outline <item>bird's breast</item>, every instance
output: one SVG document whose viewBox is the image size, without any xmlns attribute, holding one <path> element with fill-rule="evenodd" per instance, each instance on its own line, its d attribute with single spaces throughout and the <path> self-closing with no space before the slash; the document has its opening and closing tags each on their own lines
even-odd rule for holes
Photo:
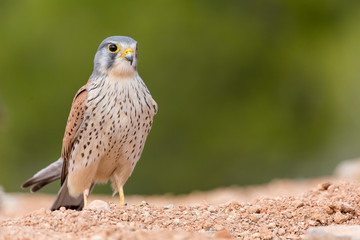
<svg viewBox="0 0 360 240">
<path fill-rule="evenodd" d="M 108 81 L 104 79 L 92 83 L 89 88 L 88 98 L 86 105 L 86 111 L 84 115 L 83 130 L 84 137 L 90 144 L 89 148 L 94 150 L 92 152 L 94 158 L 91 163 L 98 163 L 96 177 L 98 181 L 107 181 L 116 168 L 125 167 L 131 168 L 131 173 L 142 152 L 147 136 L 151 129 L 153 118 L 156 112 L 156 104 L 145 85 L 142 81 L 135 79 L 127 81 Z"/>
</svg>

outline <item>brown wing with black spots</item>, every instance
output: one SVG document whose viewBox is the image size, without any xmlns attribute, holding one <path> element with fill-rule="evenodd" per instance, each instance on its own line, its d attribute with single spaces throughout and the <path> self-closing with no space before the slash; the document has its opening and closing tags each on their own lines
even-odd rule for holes
<svg viewBox="0 0 360 240">
<path fill-rule="evenodd" d="M 65 130 L 65 133 L 63 138 L 62 151 L 63 164 L 61 178 L 61 185 L 65 180 L 67 175 L 68 169 L 68 164 L 73 144 L 76 139 L 76 133 L 80 126 L 83 120 L 83 116 L 87 97 L 88 93 L 88 88 L 89 82 L 79 89 L 74 98 L 72 104 L 70 112 Z"/>
</svg>

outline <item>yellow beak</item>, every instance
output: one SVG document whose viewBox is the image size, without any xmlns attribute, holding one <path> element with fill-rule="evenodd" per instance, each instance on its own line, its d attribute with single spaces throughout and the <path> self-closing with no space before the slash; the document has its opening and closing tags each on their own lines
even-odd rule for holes
<svg viewBox="0 0 360 240">
<path fill-rule="evenodd" d="M 122 53 L 120 57 L 122 57 L 124 59 L 129 61 L 131 65 L 133 61 L 133 59 L 134 53 L 132 49 L 130 48 L 127 49 Z"/>
</svg>

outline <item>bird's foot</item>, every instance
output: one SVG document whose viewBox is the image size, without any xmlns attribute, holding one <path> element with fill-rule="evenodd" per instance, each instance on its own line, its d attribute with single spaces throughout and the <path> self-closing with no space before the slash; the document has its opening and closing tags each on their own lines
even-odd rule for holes
<svg viewBox="0 0 360 240">
<path fill-rule="evenodd" d="M 123 187 L 120 187 L 119 190 L 120 204 L 120 206 L 127 206 L 127 202 L 126 204 L 125 200 Z"/>
<path fill-rule="evenodd" d="M 87 208 L 88 204 L 88 201 L 89 189 L 85 189 L 83 193 L 84 201 L 84 208 Z"/>
</svg>

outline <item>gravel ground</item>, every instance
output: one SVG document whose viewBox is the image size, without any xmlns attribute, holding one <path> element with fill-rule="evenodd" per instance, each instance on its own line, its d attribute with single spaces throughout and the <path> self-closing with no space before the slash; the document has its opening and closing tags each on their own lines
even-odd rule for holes
<svg viewBox="0 0 360 240">
<path fill-rule="evenodd" d="M 90 208 L 80 212 L 62 209 L 52 212 L 43 208 L 29 212 L 19 217 L 13 212 L 29 211 L 29 208 L 21 210 L 22 201 L 34 202 L 24 194 L 11 196 L 17 204 L 9 207 L 17 208 L 18 211 L 3 213 L 0 223 L 0 239 L 229 239 L 233 238 L 248 239 L 303 239 L 305 230 L 313 226 L 321 226 L 341 224 L 352 225 L 360 223 L 359 211 L 360 205 L 359 191 L 360 183 L 330 182 L 319 179 L 315 181 L 289 182 L 279 181 L 268 185 L 249 188 L 231 188 L 218 190 L 206 193 L 194 193 L 187 196 L 171 196 L 143 197 L 147 201 L 140 204 L 133 204 L 142 197 L 130 197 L 128 206 L 119 206 L 114 199 L 92 202 Z M 36 201 L 37 204 L 50 205 L 54 196 L 40 196 L 44 202 Z M 263 197 L 255 197 L 247 202 L 250 195 L 256 192 L 263 193 Z M 284 191 L 276 197 L 271 195 L 277 192 L 281 184 Z M 219 195 L 227 196 L 227 202 L 221 202 Z M 313 189 L 303 191 L 306 186 Z M 200 201 L 201 197 L 208 201 Z"/>
</svg>

